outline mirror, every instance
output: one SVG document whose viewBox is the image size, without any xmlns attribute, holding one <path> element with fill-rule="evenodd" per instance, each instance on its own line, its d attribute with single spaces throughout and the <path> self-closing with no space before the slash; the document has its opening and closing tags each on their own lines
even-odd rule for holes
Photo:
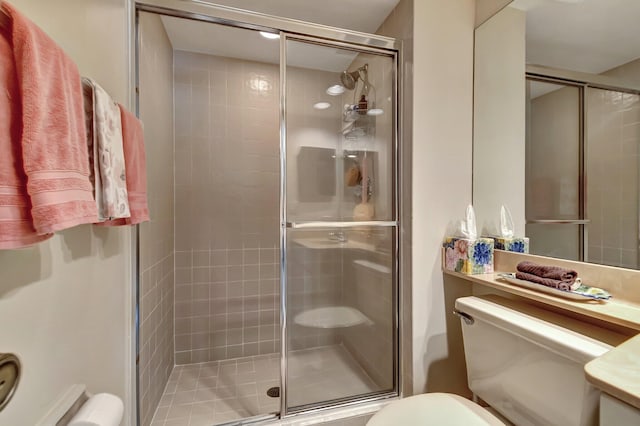
<svg viewBox="0 0 640 426">
<path fill-rule="evenodd" d="M 473 202 L 483 234 L 494 234 L 499 224 L 500 205 L 506 204 L 513 215 L 516 236 L 529 236 L 530 253 L 636 269 L 640 267 L 639 255 L 640 185 L 640 26 L 636 23 L 640 12 L 640 3 L 636 0 L 515 0 L 477 28 L 475 36 Z"/>
</svg>

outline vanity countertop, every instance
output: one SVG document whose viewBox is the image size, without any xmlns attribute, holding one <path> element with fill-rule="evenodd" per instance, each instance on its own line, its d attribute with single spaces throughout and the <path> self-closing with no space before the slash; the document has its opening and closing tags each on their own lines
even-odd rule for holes
<svg viewBox="0 0 640 426">
<path fill-rule="evenodd" d="M 575 301 L 539 292 L 511 284 L 498 279 L 497 273 L 487 274 L 468 275 L 447 270 L 443 270 L 445 274 L 458 277 L 528 299 L 600 320 L 635 330 L 640 331 L 640 305 L 630 302 L 613 298 L 605 302 L 589 301 Z"/>
<path fill-rule="evenodd" d="M 586 364 L 585 368 L 587 380 L 604 392 L 637 408 L 640 409 L 640 335 L 637 335 L 598 358 Z"/>
</svg>

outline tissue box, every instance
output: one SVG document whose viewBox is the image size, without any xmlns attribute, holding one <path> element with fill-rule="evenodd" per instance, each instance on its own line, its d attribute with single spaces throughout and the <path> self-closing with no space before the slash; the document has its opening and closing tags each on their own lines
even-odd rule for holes
<svg viewBox="0 0 640 426">
<path fill-rule="evenodd" d="M 444 251 L 444 269 L 471 275 L 478 274 L 493 273 L 494 269 L 494 240 L 491 238 L 480 238 L 472 240 L 458 237 L 447 237 L 443 243 Z"/>
<path fill-rule="evenodd" d="M 494 243 L 495 249 L 503 250 L 512 252 L 525 253 L 529 253 L 529 238 L 527 237 L 501 238 L 499 237 L 494 237 Z"/>
</svg>

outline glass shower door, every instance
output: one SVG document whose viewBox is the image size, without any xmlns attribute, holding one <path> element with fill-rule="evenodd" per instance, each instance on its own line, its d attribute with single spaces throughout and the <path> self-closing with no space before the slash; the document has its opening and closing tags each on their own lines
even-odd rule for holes
<svg viewBox="0 0 640 426">
<path fill-rule="evenodd" d="M 397 249 L 395 139 L 395 58 L 392 52 L 352 49 L 288 38 L 285 42 L 285 169 L 282 237 L 284 250 L 283 299 L 284 311 L 283 352 L 286 356 L 283 393 L 283 414 L 340 401 L 356 400 L 365 396 L 397 391 L 397 323 Z"/>
<path fill-rule="evenodd" d="M 582 141 L 582 88 L 575 86 L 527 79 L 526 191 L 526 233 L 530 238 L 530 252 L 535 254 L 583 261 L 585 215 L 583 204 L 584 195 L 582 183 L 584 179 Z"/>
</svg>

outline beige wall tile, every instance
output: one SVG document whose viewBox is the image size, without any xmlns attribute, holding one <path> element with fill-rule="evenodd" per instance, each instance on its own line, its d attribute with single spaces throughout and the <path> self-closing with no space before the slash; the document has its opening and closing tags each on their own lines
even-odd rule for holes
<svg viewBox="0 0 640 426">
<path fill-rule="evenodd" d="M 172 88 L 173 74 L 173 50 L 159 17 L 153 14 L 142 13 L 139 20 L 141 35 L 140 90 L 142 95 L 140 101 L 140 116 L 143 122 L 156 124 L 145 127 L 146 155 L 148 174 L 148 192 L 151 221 L 140 226 L 141 273 L 151 282 L 144 286 L 150 290 L 143 296 L 140 308 L 141 325 L 140 339 L 143 349 L 139 362 L 151 368 L 142 369 L 140 376 L 142 403 L 139 407 L 142 425 L 148 425 L 166 384 L 174 364 L 174 300 L 189 301 L 192 293 L 183 287 L 174 295 L 174 280 L 181 282 L 190 282 L 190 272 L 183 269 L 176 275 L 174 271 L 174 209 L 172 200 L 174 194 L 173 171 L 173 92 Z M 181 264 L 190 263 L 190 257 L 183 252 L 178 259 Z M 186 350 L 183 340 L 176 339 L 175 345 Z M 181 323 L 181 332 L 187 326 Z M 181 92 L 182 97 L 188 93 Z M 143 96 L 150 93 L 154 96 Z"/>
</svg>

